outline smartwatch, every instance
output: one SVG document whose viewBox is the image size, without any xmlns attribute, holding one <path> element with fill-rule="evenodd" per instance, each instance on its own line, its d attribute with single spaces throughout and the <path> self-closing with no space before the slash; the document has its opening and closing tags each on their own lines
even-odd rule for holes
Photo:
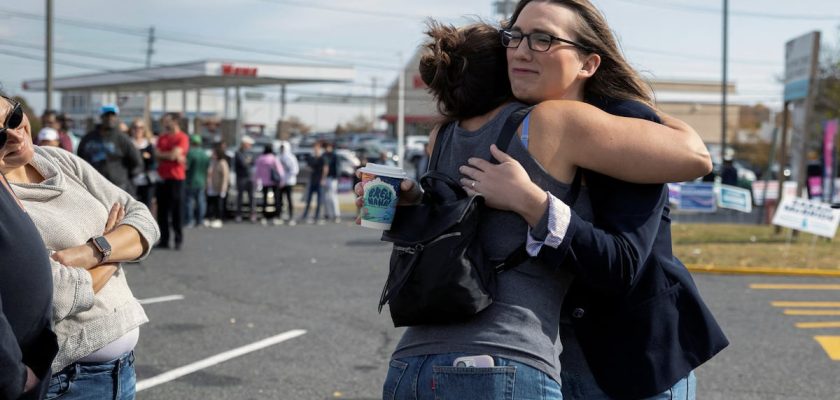
<svg viewBox="0 0 840 400">
<path fill-rule="evenodd" d="M 111 255 L 111 248 L 110 244 L 104 236 L 97 236 L 90 239 L 89 242 L 93 244 L 100 254 L 100 263 L 107 262 Z"/>
</svg>

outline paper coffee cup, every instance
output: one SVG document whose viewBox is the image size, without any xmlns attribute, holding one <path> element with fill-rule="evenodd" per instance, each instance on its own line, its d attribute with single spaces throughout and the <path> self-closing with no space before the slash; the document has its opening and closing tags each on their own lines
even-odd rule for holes
<svg viewBox="0 0 840 400">
<path fill-rule="evenodd" d="M 369 163 L 364 167 L 360 169 L 364 193 L 364 202 L 363 207 L 366 211 L 361 214 L 361 226 L 370 228 L 386 230 L 390 229 L 396 211 L 396 207 L 399 199 L 401 181 L 407 176 L 403 169 L 379 164 Z"/>
</svg>

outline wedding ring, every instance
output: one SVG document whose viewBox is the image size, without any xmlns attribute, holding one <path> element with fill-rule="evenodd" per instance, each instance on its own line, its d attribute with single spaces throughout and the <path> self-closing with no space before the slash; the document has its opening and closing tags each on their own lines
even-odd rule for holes
<svg viewBox="0 0 840 400">
<path fill-rule="evenodd" d="M 474 189 L 475 189 L 477 182 L 478 181 L 473 180 L 471 184 L 471 188 Z"/>
</svg>

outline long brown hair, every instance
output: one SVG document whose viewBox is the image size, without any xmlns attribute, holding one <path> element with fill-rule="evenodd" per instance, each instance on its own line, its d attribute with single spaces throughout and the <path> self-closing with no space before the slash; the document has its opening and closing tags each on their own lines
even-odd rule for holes
<svg viewBox="0 0 840 400">
<path fill-rule="evenodd" d="M 644 81 L 636 70 L 631 67 L 624 57 L 612 32 L 606 20 L 600 11 L 589 0 L 520 0 L 507 26 L 512 27 L 526 5 L 533 2 L 542 2 L 560 5 L 573 11 L 577 21 L 575 29 L 577 36 L 577 41 L 590 49 L 601 57 L 601 63 L 595 74 L 586 81 L 584 88 L 584 94 L 586 98 L 608 98 L 626 100 L 635 100 L 653 106 L 653 94 L 649 85 Z"/>
</svg>

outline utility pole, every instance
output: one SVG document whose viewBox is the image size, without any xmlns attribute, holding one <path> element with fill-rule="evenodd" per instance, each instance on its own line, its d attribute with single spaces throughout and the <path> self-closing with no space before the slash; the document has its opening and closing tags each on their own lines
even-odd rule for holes
<svg viewBox="0 0 840 400">
<path fill-rule="evenodd" d="M 376 87 L 377 81 L 376 77 L 372 77 L 372 81 L 371 104 L 370 116 L 371 124 L 371 130 L 373 131 L 375 128 L 376 114 L 375 110 L 377 98 L 376 100 Z"/>
<path fill-rule="evenodd" d="M 154 26 L 150 26 L 149 30 L 149 34 L 147 42 L 146 63 L 146 68 L 150 68 L 151 66 L 152 55 L 154 54 L 155 30 Z"/>
<path fill-rule="evenodd" d="M 722 126 L 721 137 L 721 166 L 724 161 L 726 156 L 727 136 L 727 102 L 728 80 L 728 0 L 723 0 L 723 21 L 722 44 L 722 107 L 721 111 L 722 119 L 721 128 Z"/>
<path fill-rule="evenodd" d="M 398 165 L 402 169 L 404 165 L 405 130 L 405 82 L 406 78 L 405 69 L 402 53 L 400 53 L 399 59 L 399 63 L 398 94 L 397 127 L 397 143 Z"/>
<path fill-rule="evenodd" d="M 53 25 L 54 21 L 53 10 L 53 0 L 46 0 L 46 73 L 46 109 L 49 110 L 53 109 L 52 94 L 53 96 Z"/>
<path fill-rule="evenodd" d="M 149 34 L 147 42 L 146 63 L 145 65 L 147 69 L 151 67 L 151 62 L 152 56 L 154 52 L 154 48 L 153 48 L 155 40 L 154 32 L 155 32 L 154 26 L 150 26 L 149 30 Z M 151 91 L 147 89 L 145 92 L 144 119 L 146 122 L 147 126 L 151 127 Z M 164 99 L 165 97 L 165 90 L 164 92 Z"/>
</svg>

